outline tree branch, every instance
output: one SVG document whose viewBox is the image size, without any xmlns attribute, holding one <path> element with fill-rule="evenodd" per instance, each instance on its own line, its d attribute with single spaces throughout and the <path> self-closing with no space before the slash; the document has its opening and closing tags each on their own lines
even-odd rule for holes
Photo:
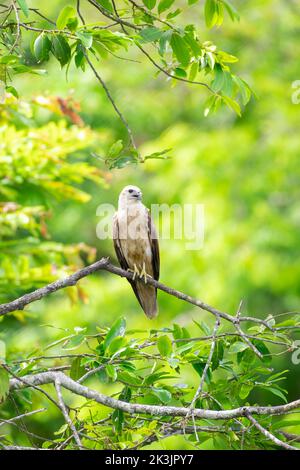
<svg viewBox="0 0 300 470">
<path fill-rule="evenodd" d="M 14 378 L 10 380 L 10 390 L 15 390 L 58 382 L 63 387 L 74 393 L 113 409 L 117 409 L 130 414 L 143 414 L 155 416 L 186 416 L 190 408 L 184 407 L 149 405 L 138 404 L 125 402 L 105 395 L 80 384 L 70 378 L 61 372 L 42 372 L 34 375 L 29 375 L 22 377 L 22 381 L 18 378 Z M 249 417 L 249 415 L 272 416 L 285 414 L 292 410 L 300 408 L 300 399 L 283 405 L 275 406 L 246 406 L 228 410 L 194 409 L 193 414 L 195 418 L 218 420 L 223 420 L 232 419 L 240 417 Z"/>
<path fill-rule="evenodd" d="M 122 269 L 109 263 L 109 258 L 101 258 L 100 260 L 88 266 L 81 269 L 70 275 L 49 284 L 30 293 L 26 294 L 15 300 L 4 304 L 0 304 L 0 316 L 17 310 L 21 310 L 27 305 L 33 302 L 49 295 L 61 289 L 76 285 L 79 280 L 101 270 L 104 270 L 116 275 L 129 279 L 133 279 L 133 273 Z M 196 306 L 210 313 L 216 317 L 222 318 L 235 325 L 237 321 L 235 316 L 230 315 L 215 308 L 209 305 L 204 302 L 165 285 L 161 282 L 154 280 L 151 276 L 147 276 L 147 283 L 172 296 Z M 277 328 L 273 328 L 264 320 L 253 317 L 244 317 L 240 316 L 238 322 L 248 321 L 263 325 L 270 330 L 274 332 Z M 144 282 L 144 279 L 138 279 L 137 282 Z"/>
<path fill-rule="evenodd" d="M 277 445 L 287 450 L 299 450 L 299 448 L 290 445 L 282 441 L 272 434 L 262 426 L 261 425 L 251 414 L 248 410 L 244 413 L 249 420 L 265 437 L 273 442 Z"/>
</svg>

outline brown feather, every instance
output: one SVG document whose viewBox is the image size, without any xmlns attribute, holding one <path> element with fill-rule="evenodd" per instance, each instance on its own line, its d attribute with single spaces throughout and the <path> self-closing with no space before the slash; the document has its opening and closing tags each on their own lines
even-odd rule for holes
<svg viewBox="0 0 300 470">
<path fill-rule="evenodd" d="M 131 285 L 136 297 L 145 313 L 150 319 L 156 316 L 158 311 L 157 304 L 157 289 L 154 287 L 135 280 L 131 280 L 127 279 Z M 151 266 L 148 264 L 146 255 L 144 258 L 146 266 L 146 272 L 158 281 L 159 277 L 159 271 L 160 265 L 159 248 L 157 234 L 149 212 L 148 213 L 148 239 L 151 249 Z M 113 220 L 113 238 L 115 251 L 121 267 L 126 270 L 133 267 L 134 263 L 138 265 L 140 263 L 140 259 L 136 258 L 136 252 L 129 252 L 130 259 L 127 259 L 122 248 L 122 243 L 119 236 L 119 222 L 116 214 Z M 136 240 L 137 247 L 139 252 L 144 249 L 142 240 Z"/>
</svg>

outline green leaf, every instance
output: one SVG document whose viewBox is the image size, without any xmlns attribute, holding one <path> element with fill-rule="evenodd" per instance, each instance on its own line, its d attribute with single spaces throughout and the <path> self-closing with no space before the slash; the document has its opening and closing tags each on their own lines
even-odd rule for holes
<svg viewBox="0 0 300 470">
<path fill-rule="evenodd" d="M 63 29 L 65 28 L 67 24 L 69 19 L 75 17 L 76 15 L 76 11 L 73 6 L 69 5 L 66 5 L 61 11 L 57 19 L 56 24 L 58 29 Z"/>
<path fill-rule="evenodd" d="M 57 60 L 60 62 L 61 66 L 62 67 L 68 63 L 71 57 L 71 50 L 69 45 L 67 41 L 63 35 L 59 34 L 60 35 L 55 35 L 52 39 L 52 51 Z"/>
<path fill-rule="evenodd" d="M 206 0 L 205 5 L 205 18 L 206 24 L 208 28 L 212 28 L 216 23 L 218 19 L 217 3 L 216 0 Z"/>
<path fill-rule="evenodd" d="M 93 38 L 92 34 L 86 32 L 78 31 L 77 30 L 76 35 L 79 38 L 83 45 L 85 47 L 88 49 L 92 46 L 93 42 Z"/>
<path fill-rule="evenodd" d="M 230 346 L 229 353 L 237 353 L 241 352 L 245 350 L 249 347 L 246 343 L 238 341 L 237 341 Z"/>
<path fill-rule="evenodd" d="M 157 345 L 159 351 L 162 356 L 165 357 L 169 356 L 172 352 L 172 343 L 170 339 L 167 335 L 163 335 L 158 338 Z"/>
<path fill-rule="evenodd" d="M 172 6 L 175 0 L 161 0 L 158 5 L 158 13 L 160 14 L 167 10 L 168 9 Z"/>
<path fill-rule="evenodd" d="M 174 18 L 179 15 L 182 11 L 182 10 L 178 8 L 179 9 L 174 10 L 176 11 L 170 12 L 167 16 L 167 20 L 173 19 Z"/>
<path fill-rule="evenodd" d="M 237 76 L 236 75 L 232 75 L 233 80 L 236 84 L 238 87 L 241 94 L 242 101 L 243 105 L 246 105 L 249 101 L 251 97 L 252 93 L 250 88 L 249 86 L 244 80 Z M 274 324 L 274 323 L 270 325 L 271 326 L 275 325 Z M 274 322 L 274 319 L 271 320 Z"/>
<path fill-rule="evenodd" d="M 190 81 L 194 81 L 198 73 L 199 68 L 199 64 L 197 62 L 193 62 L 191 66 L 188 78 Z"/>
<path fill-rule="evenodd" d="M 300 419 L 282 419 L 282 420 L 277 422 L 273 424 L 272 429 L 275 430 L 288 427 L 300 426 Z"/>
<path fill-rule="evenodd" d="M 280 398 L 286 403 L 287 403 L 287 399 L 283 392 L 280 390 L 274 387 L 262 386 L 258 387 L 261 388 L 265 390 L 269 391 L 274 395 Z"/>
<path fill-rule="evenodd" d="M 63 349 L 68 350 L 72 350 L 78 348 L 82 343 L 85 339 L 85 336 L 80 334 L 78 334 L 69 339 L 66 344 L 63 345 Z"/>
<path fill-rule="evenodd" d="M 218 64 L 217 63 L 214 69 L 214 75 L 215 73 L 214 79 L 211 85 L 212 89 L 216 92 L 220 91 L 222 88 L 225 82 L 224 72 L 223 71 L 222 67 Z"/>
<path fill-rule="evenodd" d="M 177 67 L 178 68 L 175 68 L 174 72 L 177 77 L 186 78 L 187 75 L 185 70 L 181 68 Z"/>
<path fill-rule="evenodd" d="M 27 5 L 26 0 L 17 0 L 17 2 L 19 5 L 19 6 L 26 17 L 30 16 L 29 15 L 29 9 Z"/>
<path fill-rule="evenodd" d="M 240 118 L 241 116 L 241 110 L 239 105 L 238 102 L 235 101 L 227 96 L 222 96 L 222 99 L 226 105 L 228 105 Z"/>
<path fill-rule="evenodd" d="M 0 365 L 0 403 L 4 401 L 6 398 L 9 392 L 9 375 L 7 371 Z"/>
<path fill-rule="evenodd" d="M 260 351 L 263 356 L 262 361 L 267 364 L 271 363 L 272 362 L 272 358 L 270 354 L 270 352 L 268 348 L 263 341 L 254 339 L 253 341 L 252 341 L 256 348 Z"/>
<path fill-rule="evenodd" d="M 238 20 L 239 22 L 240 17 L 237 10 L 236 9 L 228 0 L 222 0 L 222 2 L 227 11 L 229 15 L 232 20 L 233 21 Z"/>
<path fill-rule="evenodd" d="M 1 361 L 4 361 L 6 358 L 6 345 L 4 341 L 0 340 L 0 368 L 1 366 Z"/>
<path fill-rule="evenodd" d="M 111 364 L 107 364 L 105 367 L 106 372 L 108 376 L 112 379 L 113 382 L 116 381 L 117 377 L 117 372 L 115 366 L 114 366 Z"/>
<path fill-rule="evenodd" d="M 97 4 L 98 3 L 106 10 L 111 13 L 115 12 L 114 11 L 112 3 L 110 0 L 97 0 Z"/>
<path fill-rule="evenodd" d="M 163 33 L 162 31 L 155 27 L 150 26 L 152 27 L 147 27 L 143 29 L 140 31 L 140 35 L 142 38 L 144 43 L 150 42 L 154 42 L 158 40 L 162 37 Z"/>
<path fill-rule="evenodd" d="M 33 46 L 35 56 L 39 62 L 41 62 L 45 60 L 49 60 L 49 53 L 51 49 L 51 42 L 47 35 L 45 33 L 41 33 L 36 39 L 34 43 L 34 48 Z"/>
<path fill-rule="evenodd" d="M 202 377 L 203 373 L 206 363 L 204 362 L 196 362 L 198 363 L 193 363 L 192 366 L 196 372 L 197 372 L 200 377 Z M 211 376 L 211 372 L 208 368 L 205 380 L 205 382 L 209 383 L 210 381 Z"/>
<path fill-rule="evenodd" d="M 117 319 L 113 324 L 106 336 L 103 344 L 104 348 L 105 351 L 113 340 L 115 338 L 119 336 L 124 336 L 126 328 L 126 320 L 124 317 L 120 317 L 122 318 Z"/>
<path fill-rule="evenodd" d="M 156 0 L 142 0 L 144 5 L 150 10 L 151 10 L 155 7 L 156 3 Z"/>
<path fill-rule="evenodd" d="M 242 400 L 246 399 L 249 394 L 253 388 L 253 385 L 246 384 L 242 384 L 242 385 L 239 392 L 239 396 Z"/>
<path fill-rule="evenodd" d="M 123 149 L 123 141 L 121 140 L 119 140 L 115 142 L 110 148 L 107 155 L 108 158 L 114 158 L 118 156 L 121 152 Z"/>
<path fill-rule="evenodd" d="M 172 394 L 167 390 L 160 388 L 152 388 L 152 393 L 159 398 L 159 399 L 162 403 L 167 404 L 172 400 Z"/>
<path fill-rule="evenodd" d="M 141 380 L 137 377 L 131 373 L 127 371 L 119 371 L 118 374 L 118 380 L 127 384 L 137 386 L 141 385 Z"/>
<path fill-rule="evenodd" d="M 170 43 L 173 51 L 177 59 L 183 66 L 187 66 L 189 64 L 190 58 L 190 51 L 188 46 L 184 39 L 178 34 L 173 32 Z"/>
<path fill-rule="evenodd" d="M 173 336 L 175 340 L 177 339 L 181 339 L 182 337 L 182 329 L 179 324 L 174 323 L 173 326 Z"/>
<path fill-rule="evenodd" d="M 76 357 L 72 362 L 71 364 L 70 375 L 71 378 L 76 381 L 82 376 L 83 376 L 85 372 L 85 368 L 81 365 L 81 357 Z"/>
<path fill-rule="evenodd" d="M 127 344 L 127 339 L 121 336 L 117 336 L 112 340 L 107 349 L 107 353 L 111 356 L 118 352 L 121 352 Z"/>
</svg>

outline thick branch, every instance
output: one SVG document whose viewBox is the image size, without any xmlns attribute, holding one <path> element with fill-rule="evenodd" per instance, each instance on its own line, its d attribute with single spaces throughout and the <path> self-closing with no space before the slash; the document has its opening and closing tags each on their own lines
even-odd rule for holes
<svg viewBox="0 0 300 470">
<path fill-rule="evenodd" d="M 143 414 L 157 416 L 186 416 L 190 408 L 182 407 L 147 405 L 124 402 L 105 395 L 80 384 L 76 382 L 61 372 L 43 372 L 33 375 L 29 375 L 22 377 L 22 381 L 17 378 L 10 379 L 10 390 L 14 390 L 28 387 L 53 383 L 59 381 L 60 385 L 66 389 L 74 393 L 113 409 L 118 409 L 130 414 Z M 275 406 L 251 406 L 241 407 L 229 410 L 218 410 L 194 409 L 193 414 L 195 418 L 219 420 L 224 420 L 242 417 L 248 417 L 251 415 L 282 415 L 287 413 L 292 410 L 300 408 L 300 399 L 283 405 Z"/>
<path fill-rule="evenodd" d="M 103 258 L 98 261 L 77 271 L 71 275 L 58 280 L 23 296 L 13 301 L 0 305 L 0 316 L 17 310 L 21 310 L 27 305 L 33 302 L 51 294 L 59 290 L 67 287 L 76 285 L 79 280 L 101 270 L 104 270 L 116 275 L 129 279 L 133 279 L 133 273 L 122 269 L 111 264 L 108 258 Z M 209 305 L 204 302 L 165 285 L 149 276 L 147 278 L 147 283 L 168 294 L 198 307 L 212 314 L 217 318 L 218 317 L 225 319 L 235 325 L 237 321 L 236 317 L 221 311 Z M 239 317 L 239 322 L 250 321 L 261 324 L 274 332 L 277 328 L 271 328 L 266 321 L 253 317 Z M 137 282 L 144 282 L 141 278 Z"/>
</svg>

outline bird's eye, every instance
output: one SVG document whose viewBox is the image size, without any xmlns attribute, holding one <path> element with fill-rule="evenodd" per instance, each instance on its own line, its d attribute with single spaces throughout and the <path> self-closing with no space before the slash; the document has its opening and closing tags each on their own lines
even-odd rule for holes
<svg viewBox="0 0 300 470">
<path fill-rule="evenodd" d="M 129 189 L 129 193 L 133 193 L 133 189 Z"/>
</svg>

